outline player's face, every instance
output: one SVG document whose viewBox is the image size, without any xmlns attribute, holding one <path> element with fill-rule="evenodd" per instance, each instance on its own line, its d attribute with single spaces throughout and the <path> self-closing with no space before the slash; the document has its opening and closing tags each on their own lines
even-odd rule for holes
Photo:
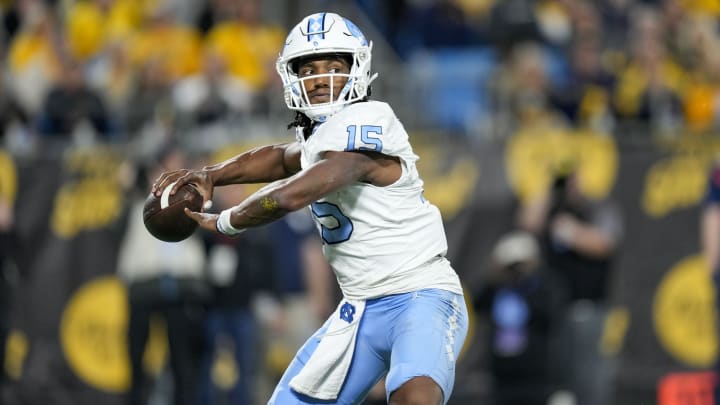
<svg viewBox="0 0 720 405">
<path fill-rule="evenodd" d="M 343 87 L 347 82 L 350 71 L 350 67 L 345 59 L 338 57 L 329 57 L 325 59 L 310 60 L 302 63 L 299 67 L 298 74 L 303 83 L 308 96 L 308 99 L 311 104 L 319 104 L 326 103 L 337 100 L 340 93 Z"/>
</svg>

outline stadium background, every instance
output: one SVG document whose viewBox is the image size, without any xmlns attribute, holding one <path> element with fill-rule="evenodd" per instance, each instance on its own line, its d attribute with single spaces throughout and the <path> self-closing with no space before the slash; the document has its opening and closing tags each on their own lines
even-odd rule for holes
<svg viewBox="0 0 720 405">
<path fill-rule="evenodd" d="M 707 174 L 717 155 L 720 89 L 715 61 L 702 59 L 719 45 L 717 19 L 720 8 L 714 1 L 514 1 L 516 18 L 531 9 L 528 19 L 509 18 L 495 1 L 407 1 L 389 5 L 381 1 L 262 1 L 252 25 L 258 30 L 241 38 L 264 50 L 229 61 L 249 98 L 207 121 L 166 100 L 138 126 L 117 122 L 103 126 L 78 120 L 68 133 L 48 123 L 43 96 L 68 73 L 64 64 L 80 66 L 84 79 L 107 102 L 107 121 L 113 121 L 133 97 L 112 91 L 123 83 L 110 80 L 98 66 L 112 62 L 110 49 L 129 47 L 129 71 L 160 63 L 171 87 L 201 71 L 203 46 L 235 52 L 228 38 L 209 40 L 213 18 L 202 19 L 205 2 L 124 0 L 106 1 L 1 1 L 3 80 L 0 93 L 3 144 L 0 150 L 0 197 L 12 208 L 17 242 L 2 269 L 11 289 L 2 293 L 10 312 L 5 369 L 10 379 L 2 387 L 8 404 L 118 404 L 128 385 L 128 366 L 124 351 L 125 293 L 115 274 L 118 250 L 127 219 L 128 197 L 124 175 L 147 162 L 171 138 L 192 155 L 217 160 L 249 145 L 291 139 L 284 127 L 291 117 L 284 107 L 278 85 L 267 65 L 285 31 L 302 16 L 320 9 L 337 11 L 355 21 L 375 43 L 373 65 L 381 75 L 373 87 L 373 97 L 390 102 L 414 139 L 428 198 L 439 206 L 445 216 L 452 260 L 469 291 L 485 269 L 492 244 L 513 225 L 516 204 L 547 186 L 553 170 L 571 158 L 579 163 L 582 184 L 596 197 L 609 197 L 621 203 L 626 231 L 613 279 L 612 314 L 606 324 L 601 349 L 618 359 L 613 388 L 614 404 L 656 403 L 658 386 L 669 373 L 707 371 L 717 354 L 714 298 L 699 249 L 699 218 Z M 582 38 L 597 52 L 612 81 L 593 84 L 573 102 L 555 103 L 552 96 L 576 78 L 570 50 Z M 474 335 L 460 361 L 454 404 L 477 403 L 482 397 L 482 362 L 476 354 Z M 180 36 L 136 39 L 144 18 L 122 20 L 122 6 L 156 17 L 169 17 L 170 24 L 186 27 Z M 657 61 L 661 91 L 643 89 L 643 75 L 652 63 L 635 54 L 637 36 L 663 46 Z M 150 368 L 160 370 L 166 350 L 161 331 L 154 335 L 147 358 Z M 539 91 L 531 97 L 506 84 L 515 81 Z M 198 50 L 169 49 L 173 43 L 197 43 Z M 655 99 L 668 103 L 661 108 L 643 108 Z"/>
</svg>

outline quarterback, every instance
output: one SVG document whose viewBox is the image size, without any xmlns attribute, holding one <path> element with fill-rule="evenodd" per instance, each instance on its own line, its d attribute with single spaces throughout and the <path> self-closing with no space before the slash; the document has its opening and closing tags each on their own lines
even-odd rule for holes
<svg viewBox="0 0 720 405">
<path fill-rule="evenodd" d="M 455 379 L 455 364 L 467 333 L 468 317 L 460 281 L 446 257 L 447 243 L 439 210 L 423 197 L 423 184 L 415 164 L 417 160 L 403 126 L 387 103 L 369 100 L 371 82 L 378 76 L 371 74 L 372 45 L 354 23 L 334 13 L 316 13 L 305 18 L 290 31 L 276 65 L 282 79 L 287 106 L 296 114 L 291 126 L 297 134 L 293 142 L 256 148 L 201 170 L 182 170 L 164 173 L 154 183 L 152 191 L 159 195 L 167 186 L 173 192 L 186 183 L 196 184 L 206 201 L 211 200 L 214 187 L 242 183 L 269 183 L 239 204 L 217 214 L 185 211 L 205 229 L 231 236 L 275 220 L 293 211 L 309 207 L 323 241 L 323 252 L 334 271 L 344 297 L 333 314 L 297 353 L 270 398 L 269 404 L 360 404 L 373 386 L 384 377 L 389 404 L 447 404 Z"/>
</svg>

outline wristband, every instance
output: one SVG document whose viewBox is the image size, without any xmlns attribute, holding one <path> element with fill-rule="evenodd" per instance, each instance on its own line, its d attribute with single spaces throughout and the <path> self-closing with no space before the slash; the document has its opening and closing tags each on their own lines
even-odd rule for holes
<svg viewBox="0 0 720 405">
<path fill-rule="evenodd" d="M 243 228 L 236 228 L 232 225 L 230 221 L 231 213 L 231 207 L 222 211 L 219 215 L 216 222 L 216 227 L 218 231 L 222 234 L 229 236 L 234 236 L 238 235 L 242 233 L 247 229 Z"/>
</svg>

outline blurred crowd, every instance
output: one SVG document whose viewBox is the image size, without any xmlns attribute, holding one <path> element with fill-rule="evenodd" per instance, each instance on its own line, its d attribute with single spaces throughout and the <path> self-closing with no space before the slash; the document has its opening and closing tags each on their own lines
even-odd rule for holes
<svg viewBox="0 0 720 405">
<path fill-rule="evenodd" d="M 420 70 L 424 62 L 436 60 L 437 65 L 432 77 L 443 84 L 431 88 L 429 98 L 449 87 L 457 96 L 454 116 L 440 116 L 440 121 L 470 133 L 506 137 L 512 135 L 519 125 L 547 121 L 572 127 L 587 127 L 605 133 L 621 136 L 638 126 L 652 135 L 681 135 L 687 132 L 702 133 L 717 131 L 720 108 L 718 66 L 719 31 L 717 18 L 720 8 L 715 1 L 695 0 L 602 0 L 594 1 L 554 0 L 412 1 L 390 2 L 359 0 L 403 61 Z M 471 115 L 458 112 L 469 108 L 490 124 L 468 119 Z M 439 109 L 453 100 L 449 97 L 432 105 Z M 439 77 L 446 71 L 454 78 Z M 451 85 L 453 79 L 465 83 Z"/>
<path fill-rule="evenodd" d="M 148 383 L 141 360 L 151 332 L 151 318 L 159 313 L 167 326 L 174 393 L 163 393 L 178 404 L 250 404 L 253 396 L 265 398 L 292 353 L 332 309 L 336 296 L 329 268 L 320 255 L 319 242 L 306 213 L 291 216 L 267 228 L 252 230 L 236 241 L 199 233 L 179 245 L 168 246 L 149 237 L 139 222 L 139 211 L 150 182 L 161 170 L 207 164 L 208 156 L 180 146 L 188 136 L 211 128 L 192 144 L 214 141 L 211 135 L 219 132 L 224 141 L 241 140 L 237 128 L 251 122 L 271 122 L 278 133 L 293 116 L 286 110 L 274 65 L 288 27 L 305 14 L 323 9 L 349 14 L 375 43 L 373 63 L 380 72 L 377 97 L 391 101 L 408 129 L 479 140 L 507 139 L 527 127 L 589 131 L 612 136 L 712 136 L 720 127 L 720 5 L 714 0 L 425 0 L 272 1 L 273 6 L 285 6 L 281 13 L 259 0 L 0 0 L 0 148 L 22 155 L 41 142 L 110 143 L 136 146 L 134 152 L 145 156 L 129 187 L 133 205 L 119 255 L 118 274 L 127 285 L 129 302 L 128 347 L 133 377 L 127 403 L 144 403 L 164 387 Z M 545 403 L 566 391 L 580 404 L 602 404 L 607 398 L 614 364 L 587 349 L 596 343 L 607 314 L 608 284 L 623 232 L 623 218 L 611 201 L 592 201 L 577 190 L 573 170 L 560 173 L 543 195 L 518 209 L 516 224 L 498 239 L 481 284 L 471 287 L 473 306 L 484 322 L 485 364 L 494 376 L 495 404 Z M 231 205 L 251 190 L 241 188 L 216 194 L 216 209 Z M 11 214 L 0 216 L 0 235 L 12 229 Z M 384 403 L 380 385 L 371 398 Z M 591 275 L 577 276 L 579 267 L 591 269 Z M 1 242 L 3 258 L 11 245 Z M 200 146 L 208 152 L 217 144 Z"/>
<path fill-rule="evenodd" d="M 131 141 L 146 136 L 168 137 L 193 126 L 229 120 L 245 115 L 264 112 L 270 107 L 264 99 L 271 91 L 281 94 L 275 85 L 274 63 L 286 32 L 283 28 L 265 23 L 261 18 L 259 1 L 214 0 L 207 2 L 140 0 L 61 1 L 21 0 L 0 5 L 3 26 L 1 51 L 3 63 L 1 101 L 3 137 L 12 145 L 23 142 L 23 137 L 56 138 L 82 140 L 91 136 L 108 141 Z"/>
<path fill-rule="evenodd" d="M 507 138 L 524 125 L 541 122 L 574 128 L 581 127 L 621 136 L 640 125 L 649 134 L 674 135 L 714 132 L 720 121 L 720 43 L 717 17 L 720 7 L 712 0 L 608 0 L 592 1 L 558 0 L 406 0 L 402 1 L 358 0 L 333 2 L 317 1 L 284 5 L 298 13 L 315 11 L 312 7 L 331 7 L 358 17 L 375 42 L 375 64 L 382 67 L 382 78 L 377 84 L 384 98 L 392 99 L 409 113 L 404 120 L 407 126 L 481 138 Z M 125 141 L 161 134 L 172 136 L 206 124 L 236 122 L 244 119 L 286 117 L 274 64 L 288 26 L 297 18 L 288 11 L 281 13 L 257 0 L 211 0 L 198 2 L 182 0 L 21 0 L 0 2 L 2 73 L 0 84 L 0 124 L 5 144 L 20 145 L 30 137 L 87 137 L 90 133 L 105 139 Z"/>
</svg>

